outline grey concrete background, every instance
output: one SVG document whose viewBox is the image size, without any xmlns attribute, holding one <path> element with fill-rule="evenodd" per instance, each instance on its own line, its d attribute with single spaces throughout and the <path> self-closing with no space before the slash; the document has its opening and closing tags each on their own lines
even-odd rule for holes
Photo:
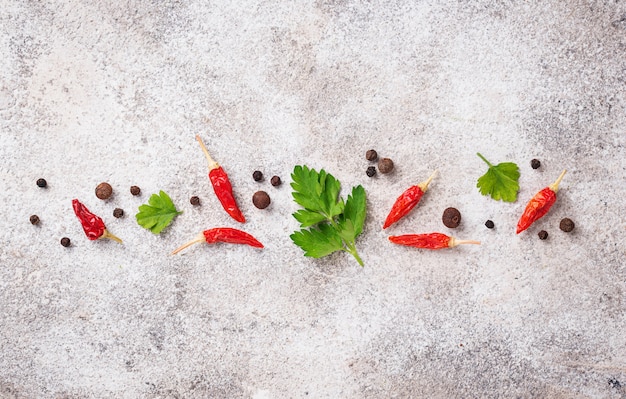
<svg viewBox="0 0 626 399">
<path fill-rule="evenodd" d="M 626 177 L 626 4 L 622 1 L 400 1 L 378 2 L 323 1 L 215 2 L 191 1 L 0 1 L 0 201 L 3 211 L 0 232 L 0 398 L 626 398 L 626 293 L 624 181 Z M 251 180 L 254 169 L 288 180 L 295 164 L 327 169 L 343 183 L 344 191 L 363 183 L 368 195 L 368 218 L 357 246 L 366 266 L 361 269 L 347 253 L 318 260 L 307 259 L 287 237 L 297 226 L 288 184 L 277 189 Z M 519 201 L 507 205 L 481 196 L 474 184 L 487 167 L 474 155 L 478 150 L 493 162 L 516 161 L 521 170 Z M 199 133 L 229 173 L 248 223 L 239 226 L 221 210 L 206 176 L 206 163 L 193 136 Z M 203 229 L 218 226 L 242 227 L 267 245 L 262 251 L 246 247 L 198 245 L 173 258 L 168 253 Z M 133 219 L 138 206 L 163 188 L 183 212 L 160 237 L 140 228 Z M 432 253 L 390 245 L 387 235 L 432 231 L 483 241 L 482 245 Z M 518 237 L 514 226 L 530 196 L 553 181 L 563 168 L 569 169 L 552 212 Z M 384 233 L 380 227 L 395 197 L 436 170 L 440 171 L 418 209 Z M 71 209 L 71 198 L 80 198 L 125 244 L 87 241 Z M 371 147 L 396 161 L 393 175 L 366 178 L 364 152 Z M 441 211 L 455 205 L 463 214 L 462 226 L 453 231 L 440 224 Z M 272 207 L 260 212 L 251 205 L 251 196 L 261 188 L 272 196 Z M 101 180 L 111 182 L 116 194 L 105 203 L 92 193 Z M 558 230 L 559 219 L 568 216 L 576 222 L 576 230 L 569 235 Z M 134 183 L 143 189 L 141 198 L 132 197 L 127 190 Z M 115 206 L 127 211 L 123 220 L 111 217 Z M 203 205 L 194 209 L 187 199 L 199 194 Z M 34 212 L 42 218 L 38 228 L 27 221 Z M 49 189 L 35 187 L 39 176 L 48 179 Z M 58 244 L 63 235 L 73 239 L 70 249 Z M 533 171 L 528 162 L 536 156 L 543 164 Z M 542 228 L 551 234 L 545 242 L 536 237 Z M 488 218 L 496 222 L 494 231 L 483 227 Z"/>
</svg>

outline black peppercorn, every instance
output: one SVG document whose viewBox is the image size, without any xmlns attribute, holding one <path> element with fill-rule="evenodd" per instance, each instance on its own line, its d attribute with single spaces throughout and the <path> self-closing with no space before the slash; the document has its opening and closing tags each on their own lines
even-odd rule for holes
<svg viewBox="0 0 626 399">
<path fill-rule="evenodd" d="M 30 219 L 31 224 L 35 225 L 39 224 L 40 220 L 40 218 L 36 215 L 32 215 L 31 214 Z"/>
<path fill-rule="evenodd" d="M 41 178 L 39 178 L 36 183 L 38 187 L 42 188 L 46 188 L 47 186 L 47 181 L 45 179 Z"/>
<path fill-rule="evenodd" d="M 392 172 L 394 168 L 394 164 L 392 160 L 388 158 L 382 158 L 378 163 L 378 168 L 381 173 L 386 174 Z"/>
<path fill-rule="evenodd" d="M 103 182 L 98 185 L 95 190 L 95 194 L 99 199 L 104 200 L 105 200 L 111 197 L 112 193 L 112 189 L 111 185 L 105 182 Z"/>
<path fill-rule="evenodd" d="M 573 221 L 572 220 L 568 218 L 565 218 L 560 221 L 560 223 L 559 227 L 562 231 L 566 232 L 570 232 L 574 229 L 575 225 Z"/>
<path fill-rule="evenodd" d="M 124 213 L 123 209 L 119 208 L 115 208 L 113 212 L 113 216 L 116 218 L 120 218 L 123 217 Z"/>
<path fill-rule="evenodd" d="M 270 181 L 272 186 L 277 187 L 281 185 L 282 183 L 282 182 L 279 176 L 273 176 Z"/>
<path fill-rule="evenodd" d="M 134 185 L 130 187 L 130 192 L 133 196 L 137 196 L 140 195 L 141 191 L 140 187 Z"/>
<path fill-rule="evenodd" d="M 253 172 L 253 179 L 258 182 L 263 180 L 263 176 L 262 172 L 257 170 Z"/>
<path fill-rule="evenodd" d="M 538 234 L 539 239 L 542 240 L 546 240 L 548 238 L 548 234 L 545 230 L 541 230 Z"/>
<path fill-rule="evenodd" d="M 371 149 L 366 152 L 366 156 L 365 156 L 367 160 L 373 162 L 377 161 L 378 157 L 377 153 L 375 150 Z"/>
<path fill-rule="evenodd" d="M 458 227 L 461 221 L 461 214 L 456 208 L 450 207 L 444 210 L 442 217 L 442 221 L 445 226 L 449 228 L 454 228 Z"/>
<path fill-rule="evenodd" d="M 258 208 L 259 209 L 264 209 L 268 207 L 270 205 L 271 201 L 269 195 L 264 191 L 259 191 L 255 193 L 254 193 L 252 201 L 253 201 L 254 206 Z"/>
<path fill-rule="evenodd" d="M 540 161 L 537 159 L 532 159 L 531 162 L 531 167 L 534 169 L 538 169 L 541 165 Z"/>
<path fill-rule="evenodd" d="M 485 226 L 490 229 L 493 229 L 494 227 L 495 226 L 493 221 L 492 220 L 488 220 L 485 222 Z"/>
<path fill-rule="evenodd" d="M 200 200 L 198 196 L 192 196 L 190 199 L 190 204 L 196 206 L 200 204 Z"/>
<path fill-rule="evenodd" d="M 366 169 L 366 174 L 368 177 L 372 177 L 376 175 L 376 168 L 373 166 L 371 166 Z"/>
<path fill-rule="evenodd" d="M 61 245 L 65 247 L 69 247 L 71 244 L 71 242 L 69 238 L 67 237 L 63 237 L 60 241 Z"/>
</svg>

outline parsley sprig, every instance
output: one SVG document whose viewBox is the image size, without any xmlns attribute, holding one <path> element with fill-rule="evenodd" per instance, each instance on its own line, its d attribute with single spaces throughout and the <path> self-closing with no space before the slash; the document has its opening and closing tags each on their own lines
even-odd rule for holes
<svg viewBox="0 0 626 399">
<path fill-rule="evenodd" d="M 318 172 L 305 166 L 296 165 L 292 174 L 293 200 L 304 208 L 299 210 L 292 215 L 300 224 L 301 230 L 294 232 L 290 237 L 294 243 L 305 251 L 305 256 L 316 258 L 320 258 L 337 251 L 344 251 L 350 253 L 362 267 L 363 263 L 356 250 L 356 238 L 362 233 L 366 214 L 366 197 L 364 188 L 360 185 L 353 187 L 352 191 L 345 202 L 339 195 L 341 186 L 339 181 L 322 169 Z"/>
<path fill-rule="evenodd" d="M 155 234 L 159 234 L 162 230 L 170 224 L 173 218 L 182 212 L 177 210 L 170 197 L 162 190 L 158 194 L 152 194 L 147 204 L 139 205 L 139 211 L 136 215 L 136 219 L 139 225 L 151 231 Z"/>
<path fill-rule="evenodd" d="M 489 165 L 488 171 L 478 179 L 477 185 L 482 195 L 489 195 L 496 200 L 502 200 L 506 202 L 512 202 L 516 201 L 519 189 L 519 185 L 518 181 L 520 176 L 519 168 L 515 163 L 509 162 L 500 163 L 496 165 L 491 164 L 488 160 L 479 153 L 477 154 L 482 160 Z"/>
</svg>

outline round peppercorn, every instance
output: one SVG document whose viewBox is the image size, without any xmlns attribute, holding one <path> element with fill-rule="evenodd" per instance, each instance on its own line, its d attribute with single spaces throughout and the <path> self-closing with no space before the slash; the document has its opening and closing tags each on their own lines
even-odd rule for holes
<svg viewBox="0 0 626 399">
<path fill-rule="evenodd" d="M 36 215 L 31 215 L 30 218 L 30 223 L 34 225 L 35 225 L 39 224 L 40 220 L 40 218 Z"/>
<path fill-rule="evenodd" d="M 575 225 L 575 224 L 572 220 L 568 218 L 565 218 L 560 221 L 560 223 L 559 227 L 562 231 L 566 232 L 570 232 L 574 229 Z"/>
<path fill-rule="evenodd" d="M 263 180 L 263 176 L 262 172 L 257 170 L 253 172 L 253 179 L 258 182 L 262 181 Z"/>
<path fill-rule="evenodd" d="M 277 187 L 281 185 L 282 183 L 282 182 L 279 176 L 273 176 L 270 181 L 272 186 Z"/>
<path fill-rule="evenodd" d="M 376 168 L 373 166 L 371 166 L 366 169 L 366 174 L 368 177 L 372 177 L 376 175 Z"/>
<path fill-rule="evenodd" d="M 259 209 L 264 209 L 268 207 L 270 205 L 271 201 L 269 195 L 264 191 L 257 191 L 253 196 L 252 201 L 255 207 Z"/>
<path fill-rule="evenodd" d="M 140 187 L 134 185 L 130 187 L 130 192 L 133 196 L 137 196 L 140 195 L 141 191 Z"/>
<path fill-rule="evenodd" d="M 485 222 L 485 226 L 490 229 L 493 229 L 495 226 L 493 221 L 492 220 L 488 220 Z"/>
<path fill-rule="evenodd" d="M 442 217 L 442 221 L 445 226 L 449 228 L 454 228 L 458 227 L 461 221 L 461 214 L 456 208 L 450 207 L 444 210 Z"/>
<path fill-rule="evenodd" d="M 390 173 L 392 172 L 394 168 L 394 164 L 392 160 L 388 158 L 383 158 L 379 160 L 378 164 L 378 168 L 381 173 L 386 174 Z"/>
<path fill-rule="evenodd" d="M 41 178 L 39 178 L 36 183 L 38 187 L 42 188 L 46 188 L 47 186 L 47 181 L 45 179 Z"/>
<path fill-rule="evenodd" d="M 105 200 L 111 197 L 112 193 L 112 189 L 111 185 L 105 182 L 103 182 L 98 185 L 95 190 L 95 194 L 99 199 L 104 200 Z"/>
<path fill-rule="evenodd" d="M 71 244 L 71 242 L 69 238 L 67 237 L 63 237 L 60 241 L 61 245 L 65 247 L 69 247 Z"/>
<path fill-rule="evenodd" d="M 377 161 L 378 157 L 377 153 L 375 150 L 371 149 L 366 152 L 366 156 L 365 156 L 367 160 L 373 162 Z"/>
<path fill-rule="evenodd" d="M 200 200 L 198 196 L 192 196 L 190 199 L 190 204 L 196 206 L 200 204 Z"/>
<path fill-rule="evenodd" d="M 548 234 L 545 230 L 541 230 L 538 234 L 539 239 L 542 240 L 546 240 L 548 238 Z"/>
<path fill-rule="evenodd" d="M 113 212 L 113 216 L 116 218 L 120 218 L 123 217 L 124 213 L 123 209 L 119 208 L 115 208 Z"/>
<path fill-rule="evenodd" d="M 532 159 L 531 162 L 531 166 L 533 169 L 537 169 L 541 166 L 541 162 L 537 159 Z"/>
</svg>

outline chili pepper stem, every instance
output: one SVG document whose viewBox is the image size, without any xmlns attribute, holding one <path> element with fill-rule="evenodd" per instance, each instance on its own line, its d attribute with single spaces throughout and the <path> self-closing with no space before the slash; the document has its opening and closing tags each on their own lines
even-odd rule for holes
<svg viewBox="0 0 626 399">
<path fill-rule="evenodd" d="M 215 169 L 219 167 L 219 165 L 210 155 L 205 145 L 199 135 L 196 135 L 196 139 L 199 143 L 204 154 L 208 162 L 209 166 L 209 170 L 211 170 Z"/>
<path fill-rule="evenodd" d="M 122 243 L 123 243 L 121 239 L 118 237 L 112 234 L 107 230 L 105 229 L 100 239 L 105 238 L 113 240 L 121 244 Z"/>
<path fill-rule="evenodd" d="M 428 188 L 429 185 L 434 178 L 438 171 L 439 170 L 435 170 L 426 181 L 419 183 L 418 186 L 423 192 L 426 192 Z"/>
<path fill-rule="evenodd" d="M 558 187 L 560 183 L 567 171 L 566 168 L 557 179 L 554 183 L 552 183 L 549 187 L 552 191 L 556 193 L 558 191 Z"/>
<path fill-rule="evenodd" d="M 195 239 L 184 244 L 172 252 L 171 255 L 174 255 L 191 246 L 197 243 L 205 242 L 205 238 L 203 233 L 200 233 Z"/>
<path fill-rule="evenodd" d="M 453 247 L 464 244 L 469 244 L 480 245 L 481 243 L 480 241 L 470 240 L 458 240 L 453 237 L 451 237 L 448 245 L 449 247 Z"/>
</svg>

